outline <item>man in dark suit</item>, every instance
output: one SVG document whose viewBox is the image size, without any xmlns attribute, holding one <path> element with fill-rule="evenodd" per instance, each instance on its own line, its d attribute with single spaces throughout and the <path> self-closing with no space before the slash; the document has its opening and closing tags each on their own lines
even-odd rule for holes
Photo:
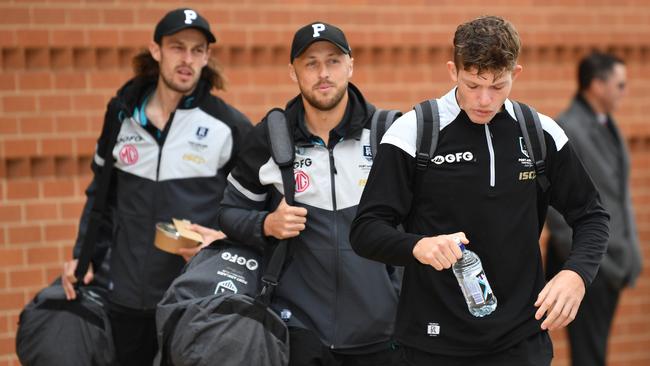
<svg viewBox="0 0 650 366">
<path fill-rule="evenodd" d="M 601 263 L 600 269 L 592 284 L 587 289 L 586 294 L 576 318 L 568 327 L 573 366 L 587 366 L 605 365 L 607 340 L 621 290 L 628 285 L 633 285 L 642 268 L 640 251 L 629 187 L 629 160 L 624 139 L 621 135 L 611 114 L 618 106 L 626 91 L 626 67 L 622 60 L 612 55 L 597 52 L 589 55 L 580 62 L 578 69 L 579 90 L 569 107 L 556 119 L 569 138 L 600 193 L 603 205 L 611 216 L 608 250 Z M 548 252 L 547 275 L 550 277 L 559 270 L 571 251 L 572 231 L 557 211 L 549 210 L 547 223 L 550 233 Z"/>
</svg>

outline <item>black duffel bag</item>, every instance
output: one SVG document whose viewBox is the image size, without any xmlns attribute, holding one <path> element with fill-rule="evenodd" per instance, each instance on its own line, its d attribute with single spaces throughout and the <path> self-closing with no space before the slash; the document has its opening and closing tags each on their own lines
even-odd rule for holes
<svg viewBox="0 0 650 366">
<path fill-rule="evenodd" d="M 59 278 L 38 293 L 31 302 L 26 305 L 20 315 L 16 338 L 16 352 L 22 365 L 31 366 L 59 365 L 74 366 L 112 366 L 117 364 L 110 322 L 106 311 L 107 279 L 111 239 L 111 231 L 105 223 L 110 218 L 111 212 L 108 206 L 108 195 L 114 163 L 112 151 L 121 127 L 122 118 L 118 118 L 119 111 L 123 112 L 123 116 L 129 116 L 123 105 L 116 97 L 109 102 L 106 114 L 103 134 L 107 134 L 107 144 L 103 158 L 105 163 L 100 173 L 96 175 L 87 192 L 88 198 L 82 218 L 88 220 L 80 226 L 80 236 L 83 227 L 85 231 L 81 243 L 75 275 L 77 281 L 75 287 L 77 298 L 68 302 Z M 83 285 L 83 279 L 92 261 L 96 273 L 93 282 L 88 285 Z"/>
<path fill-rule="evenodd" d="M 283 366 L 289 363 L 289 334 L 285 323 L 269 306 L 270 301 L 288 253 L 288 241 L 282 241 L 277 245 L 268 263 L 264 263 L 264 256 L 251 246 L 225 239 L 216 241 L 199 252 L 187 265 L 184 271 L 170 286 L 157 307 L 156 320 L 160 350 L 155 365 L 192 366 L 216 365 L 225 366 L 253 365 L 258 366 Z M 292 206 L 295 187 L 293 172 L 294 147 L 283 111 L 274 109 L 266 117 L 273 158 L 281 169 L 286 202 Z M 266 268 L 261 277 L 262 265 Z"/>
<path fill-rule="evenodd" d="M 276 314 L 264 305 L 255 301 L 255 297 L 259 291 L 262 256 L 255 249 L 239 245 L 226 239 L 216 241 L 204 248 L 192 258 L 181 275 L 175 279 L 158 305 L 156 315 L 161 365 L 284 365 L 288 359 L 287 339 L 288 334 L 283 322 Z"/>
<path fill-rule="evenodd" d="M 77 290 L 77 299 L 71 301 L 67 300 L 59 278 L 51 285 L 41 290 L 20 314 L 18 331 L 16 337 L 16 352 L 22 365 L 28 366 L 47 365 L 88 366 L 88 365 L 107 366 L 117 364 L 110 325 L 105 309 L 106 289 L 99 286 L 83 286 Z"/>
</svg>

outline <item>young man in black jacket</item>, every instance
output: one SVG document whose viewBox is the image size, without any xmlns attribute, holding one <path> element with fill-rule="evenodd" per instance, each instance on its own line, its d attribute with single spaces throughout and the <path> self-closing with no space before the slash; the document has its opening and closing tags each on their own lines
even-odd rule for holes
<svg viewBox="0 0 650 366">
<path fill-rule="evenodd" d="M 111 220 L 109 231 L 111 236 L 109 313 L 118 359 L 121 365 L 151 365 L 156 351 L 155 309 L 164 292 L 186 263 L 183 257 L 162 251 L 153 245 L 157 222 L 171 222 L 172 218 L 186 219 L 201 225 L 194 228 L 200 231 L 217 227 L 217 213 L 225 185 L 243 136 L 252 126 L 243 114 L 210 93 L 213 88 L 222 89 L 223 77 L 211 64 L 209 44 L 216 41 L 207 21 L 193 9 L 177 9 L 166 14 L 157 25 L 149 49 L 134 57 L 135 76 L 117 92 L 118 103 L 109 104 L 92 167 L 95 178 L 86 192 L 88 197 L 81 222 L 74 258 L 79 255 L 96 188 L 96 179 L 102 172 L 110 130 L 119 129 L 119 134 L 111 155 L 115 160 L 110 194 Z M 63 284 L 68 299 L 74 299 L 74 273 L 77 263 L 75 259 L 64 264 Z M 183 256 L 188 259 L 200 249 L 185 249 Z M 90 282 L 93 274 L 91 268 L 83 281 Z"/>
<path fill-rule="evenodd" d="M 300 94 L 286 104 L 285 112 L 295 144 L 295 206 L 288 206 L 282 196 L 283 189 L 280 170 L 272 159 L 264 120 L 252 129 L 242 149 L 241 158 L 230 175 L 219 216 L 219 225 L 228 237 L 266 249 L 281 239 L 292 238 L 289 244 L 292 255 L 280 279 L 272 305 L 288 324 L 290 333 L 290 365 L 398 365 L 398 355 L 391 342 L 398 295 L 399 277 L 395 268 L 361 258 L 352 251 L 349 242 L 349 229 L 372 162 L 369 138 L 371 118 L 375 109 L 349 81 L 353 72 L 353 61 L 349 45 L 342 31 L 333 25 L 317 22 L 303 27 L 296 32 L 291 49 L 289 75 L 299 86 Z"/>
<path fill-rule="evenodd" d="M 575 317 L 587 285 L 593 280 L 606 247 L 608 215 L 601 206 L 598 194 L 561 128 L 550 118 L 540 114 L 547 151 L 546 174 L 551 183 L 545 197 L 566 217 L 574 229 L 573 251 L 557 276 L 545 284 L 538 239 L 547 205 L 544 199 L 538 200 L 538 190 L 532 162 L 522 141 L 522 134 L 508 97 L 514 80 L 523 68 L 516 63 L 520 45 L 518 34 L 510 22 L 488 15 L 460 25 L 454 36 L 454 60 L 447 63 L 449 73 L 456 86 L 437 101 L 439 107 L 440 131 L 435 155 L 424 171 L 416 172 L 416 114 L 413 110 L 396 121 L 383 138 L 351 230 L 351 244 L 360 255 L 388 264 L 406 266 L 396 324 L 396 336 L 404 351 L 405 362 L 414 365 L 550 365 L 553 353 L 548 331 L 565 326 Z M 462 256 L 457 240 L 478 254 L 498 304 L 494 312 L 484 317 L 474 317 L 469 313 L 457 281 L 450 269 Z M 401 223 L 405 232 L 395 229 Z"/>
</svg>

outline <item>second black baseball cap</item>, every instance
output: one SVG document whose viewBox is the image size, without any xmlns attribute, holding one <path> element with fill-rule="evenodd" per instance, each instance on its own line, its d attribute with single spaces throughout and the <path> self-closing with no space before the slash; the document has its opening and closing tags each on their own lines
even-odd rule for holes
<svg viewBox="0 0 650 366">
<path fill-rule="evenodd" d="M 195 10 L 187 8 L 180 8 L 169 12 L 159 21 L 155 29 L 154 36 L 154 41 L 160 45 L 163 36 L 167 36 L 188 28 L 194 28 L 202 31 L 205 35 L 209 43 L 213 43 L 217 41 L 210 29 L 209 23 Z"/>
<path fill-rule="evenodd" d="M 344 54 L 351 54 L 352 51 L 342 30 L 335 26 L 322 22 L 314 22 L 301 28 L 295 33 L 291 47 L 290 60 L 291 62 L 303 52 L 313 43 L 319 41 L 328 41 L 339 47 Z"/>
</svg>

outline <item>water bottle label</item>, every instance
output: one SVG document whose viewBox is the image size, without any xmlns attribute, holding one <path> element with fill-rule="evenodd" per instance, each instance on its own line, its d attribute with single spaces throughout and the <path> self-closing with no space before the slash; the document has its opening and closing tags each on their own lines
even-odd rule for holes
<svg viewBox="0 0 650 366">
<path fill-rule="evenodd" d="M 477 305 L 481 305 L 491 300 L 493 296 L 493 293 L 486 276 L 482 269 L 481 271 L 472 275 L 468 277 L 463 278 L 463 282 L 468 294 L 469 294 Z"/>
<path fill-rule="evenodd" d="M 483 294 L 483 296 L 486 302 L 488 302 L 492 299 L 493 295 L 493 293 L 484 271 L 481 271 L 477 277 L 479 286 L 480 286 Z"/>
<path fill-rule="evenodd" d="M 475 304 L 480 305 L 484 303 L 484 299 L 482 295 L 482 290 L 477 280 L 477 278 L 472 276 L 473 277 L 465 277 L 463 280 L 463 284 L 466 290 L 469 295 L 473 300 Z"/>
</svg>

